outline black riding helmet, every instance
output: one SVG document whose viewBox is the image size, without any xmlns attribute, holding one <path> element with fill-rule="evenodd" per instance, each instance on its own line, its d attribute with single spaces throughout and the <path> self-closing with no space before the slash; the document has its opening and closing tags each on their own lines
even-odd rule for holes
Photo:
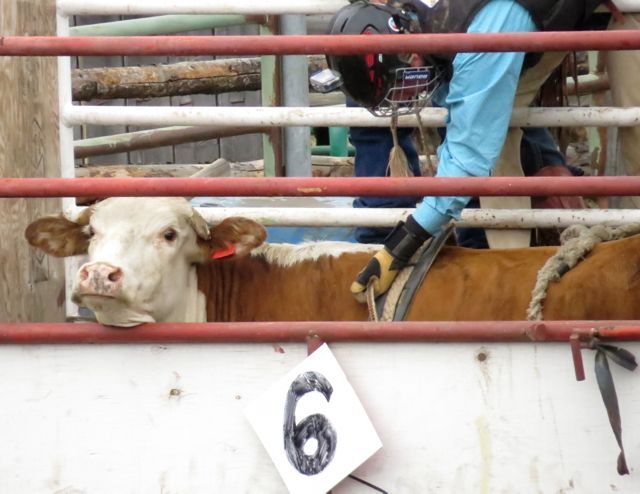
<svg viewBox="0 0 640 494">
<path fill-rule="evenodd" d="M 388 91 L 395 83 L 396 69 L 408 67 L 408 60 L 404 60 L 397 54 L 372 54 L 363 55 L 327 55 L 327 62 L 329 68 L 339 73 L 343 82 L 342 89 L 344 93 L 365 108 L 375 108 L 383 101 Z M 342 8 L 336 13 L 330 22 L 328 29 L 328 34 L 388 34 L 408 32 L 409 22 L 403 11 L 386 5 L 372 4 L 366 1 L 358 1 Z"/>
</svg>

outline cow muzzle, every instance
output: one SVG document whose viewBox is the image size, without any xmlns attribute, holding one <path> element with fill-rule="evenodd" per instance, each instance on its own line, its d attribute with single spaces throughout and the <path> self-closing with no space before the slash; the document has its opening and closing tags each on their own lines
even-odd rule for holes
<svg viewBox="0 0 640 494">
<path fill-rule="evenodd" d="M 105 262 L 96 262 L 83 265 L 78 272 L 72 296 L 74 302 L 78 304 L 82 297 L 93 296 L 112 298 L 118 298 L 122 295 L 123 287 L 124 274 L 121 268 Z"/>
</svg>

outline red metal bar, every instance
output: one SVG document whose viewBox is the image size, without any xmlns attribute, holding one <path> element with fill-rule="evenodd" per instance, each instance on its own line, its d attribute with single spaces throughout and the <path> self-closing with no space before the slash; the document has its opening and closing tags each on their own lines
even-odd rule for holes
<svg viewBox="0 0 640 494">
<path fill-rule="evenodd" d="M 634 30 L 613 31 L 549 32 L 517 33 L 466 33 L 391 35 L 284 35 L 265 37 L 256 35 L 244 36 L 161 36 L 145 37 L 141 36 L 121 37 L 109 36 L 95 37 L 6 36 L 0 38 L 0 55 L 23 56 L 50 56 L 73 55 L 79 56 L 140 55 L 156 56 L 161 55 L 185 56 L 190 55 L 260 55 L 327 54 L 367 54 L 374 50 L 380 53 L 437 53 L 522 51 L 534 52 L 584 50 L 617 50 L 640 49 L 640 31 Z"/>
<path fill-rule="evenodd" d="M 448 196 L 452 195 L 471 196 L 549 196 L 558 195 L 617 196 L 640 195 L 640 176 L 605 177 L 554 177 L 552 181 L 545 177 L 458 177 L 452 178 L 414 177 L 407 178 L 395 177 L 259 177 L 211 177 L 207 178 L 179 177 L 57 178 L 0 178 L 0 198 L 32 197 L 133 196 L 189 196 L 196 197 L 219 196 L 425 196 Z"/>
<path fill-rule="evenodd" d="M 602 341 L 640 341 L 640 321 L 548 321 L 542 322 L 520 321 L 438 322 L 389 322 L 385 323 L 363 322 L 305 321 L 299 322 L 178 323 L 158 323 L 142 325 L 131 329 L 107 327 L 92 323 L 0 323 L 0 344 L 145 343 L 241 343 L 306 342 L 314 337 L 326 342 L 366 341 L 373 342 L 568 342 L 573 334 L 585 341 L 597 335 Z"/>
<path fill-rule="evenodd" d="M 578 334 L 572 334 L 570 338 L 570 345 L 575 372 L 576 380 L 579 381 L 585 381 L 585 375 L 584 364 L 581 351 L 582 351 L 582 343 Z"/>
</svg>

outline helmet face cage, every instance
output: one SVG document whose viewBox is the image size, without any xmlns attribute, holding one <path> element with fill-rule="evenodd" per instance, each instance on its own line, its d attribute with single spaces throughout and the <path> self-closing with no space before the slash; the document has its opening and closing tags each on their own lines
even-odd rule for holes
<svg viewBox="0 0 640 494">
<path fill-rule="evenodd" d="M 439 87 L 442 73 L 436 66 L 422 66 L 420 67 L 402 67 L 394 70 L 394 77 L 390 78 L 387 92 L 378 105 L 368 109 L 373 115 L 384 117 L 412 114 L 417 113 L 428 104 L 434 91 Z"/>
</svg>

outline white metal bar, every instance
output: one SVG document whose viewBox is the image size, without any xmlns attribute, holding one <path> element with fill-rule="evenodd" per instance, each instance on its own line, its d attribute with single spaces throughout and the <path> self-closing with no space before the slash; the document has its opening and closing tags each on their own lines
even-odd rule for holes
<svg viewBox="0 0 640 494">
<path fill-rule="evenodd" d="M 258 222 L 265 226 L 284 226 L 351 227 L 359 226 L 382 227 L 393 226 L 414 210 L 410 208 L 364 208 L 330 207 L 195 207 L 208 223 L 216 224 L 231 216 L 242 216 Z M 578 224 L 587 226 L 602 225 L 618 225 L 640 223 L 640 209 L 471 209 L 464 209 L 456 225 L 463 227 L 523 229 L 539 227 L 544 228 L 565 227 Z M 86 208 L 78 207 L 66 212 L 69 219 L 75 219 Z"/>
<path fill-rule="evenodd" d="M 67 15 L 148 15 L 171 14 L 240 14 L 247 15 L 314 14 L 331 14 L 347 3 L 347 0 L 277 0 L 261 1 L 207 0 L 110 0 L 106 2 L 92 2 L 88 0 L 58 0 L 57 4 L 60 13 Z M 640 0 L 614 0 L 615 5 L 623 12 L 640 12 Z"/>
<path fill-rule="evenodd" d="M 261 207 L 249 208 L 204 207 L 196 209 L 209 223 L 215 224 L 230 216 L 240 216 L 250 218 L 266 226 L 303 226 L 348 227 L 360 226 L 383 227 L 393 226 L 413 211 L 412 209 L 372 208 L 283 208 Z M 598 225 L 618 225 L 634 223 L 640 223 L 640 210 L 631 209 L 627 210 L 581 209 L 577 210 L 561 209 L 515 209 L 511 210 L 501 209 L 464 209 L 460 220 L 456 222 L 456 226 L 486 228 L 507 228 L 511 229 L 540 227 L 544 228 L 565 227 L 578 224 L 589 226 Z"/>
<path fill-rule="evenodd" d="M 625 12 L 640 12 L 640 0 L 614 0 L 613 4 L 614 3 L 620 11 Z"/>
<path fill-rule="evenodd" d="M 89 124 L 102 125 L 127 124 L 159 126 L 170 124 L 167 122 L 189 122 L 187 123 L 173 123 L 169 125 L 225 125 L 252 126 L 259 122 L 261 126 L 341 126 L 348 125 L 389 127 L 390 119 L 375 117 L 364 108 L 326 107 L 156 107 L 122 107 L 111 106 L 107 108 L 96 106 L 69 106 L 64 110 L 64 121 L 71 125 Z M 423 111 L 423 124 L 430 126 L 442 126 L 447 112 L 443 109 L 431 109 Z M 403 119 L 403 123 L 414 121 Z"/>
<path fill-rule="evenodd" d="M 64 108 L 63 121 L 68 125 L 92 124 L 97 125 L 131 125 L 154 126 L 179 125 L 286 126 L 368 126 L 387 127 L 391 124 L 388 118 L 375 117 L 366 110 L 361 108 L 327 107 L 128 107 L 73 106 L 69 104 Z M 576 108 L 567 107 L 563 108 L 515 108 L 510 124 L 515 127 L 550 127 L 573 126 L 622 127 L 640 125 L 640 107 L 621 108 L 605 107 Z M 428 127 L 436 127 L 445 125 L 446 110 L 441 108 L 427 108 L 421 112 L 422 124 Z M 405 127 L 417 126 L 417 121 L 413 115 L 399 118 L 398 125 Z"/>
<path fill-rule="evenodd" d="M 97 1 L 93 2 L 89 0 L 57 0 L 58 11 L 64 15 L 152 15 L 175 14 L 227 14 L 260 15 L 305 14 L 332 14 L 348 3 L 348 0 L 266 0 L 262 1 L 212 0 L 119 0 Z"/>
<path fill-rule="evenodd" d="M 72 105 L 71 57 L 58 57 L 58 74 L 59 138 L 60 176 L 64 178 L 75 178 L 75 168 L 73 134 L 73 127 L 63 122 L 63 108 Z M 65 309 L 67 318 L 77 317 L 79 311 L 78 306 L 71 301 L 71 286 L 79 267 L 79 259 L 71 257 L 64 260 L 65 278 Z M 69 18 L 63 15 L 57 15 L 57 36 L 69 36 Z M 63 197 L 62 202 L 62 209 L 68 214 L 77 209 L 74 197 Z"/>
</svg>

